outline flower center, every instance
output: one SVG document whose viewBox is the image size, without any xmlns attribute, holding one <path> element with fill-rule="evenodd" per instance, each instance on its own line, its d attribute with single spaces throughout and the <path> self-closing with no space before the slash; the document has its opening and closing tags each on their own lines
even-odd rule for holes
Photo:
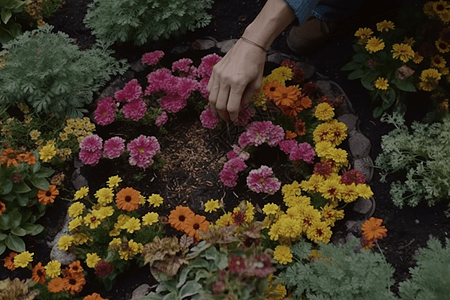
<svg viewBox="0 0 450 300">
<path fill-rule="evenodd" d="M 193 228 L 196 230 L 198 230 L 200 227 L 201 226 L 197 223 L 193 225 Z"/>
<path fill-rule="evenodd" d="M 130 196 L 126 196 L 125 199 L 126 202 L 130 202 L 132 198 Z"/>
<path fill-rule="evenodd" d="M 139 154 L 140 152 L 141 154 L 145 152 L 145 149 L 144 148 L 140 148 L 139 150 Z"/>
<path fill-rule="evenodd" d="M 48 191 L 44 194 L 48 197 L 49 197 L 53 194 L 49 191 Z"/>
<path fill-rule="evenodd" d="M 185 221 L 185 217 L 186 216 L 182 215 L 180 216 L 179 217 L 179 221 L 184 222 Z"/>
</svg>

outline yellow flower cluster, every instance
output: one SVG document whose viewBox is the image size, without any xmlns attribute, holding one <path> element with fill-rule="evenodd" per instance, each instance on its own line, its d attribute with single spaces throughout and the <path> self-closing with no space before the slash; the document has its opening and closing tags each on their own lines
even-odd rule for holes
<svg viewBox="0 0 450 300">
<path fill-rule="evenodd" d="M 282 66 L 275 69 L 267 76 L 262 79 L 262 85 L 259 91 L 253 96 L 252 102 L 255 106 L 263 108 L 264 110 L 267 109 L 266 102 L 267 98 L 264 92 L 264 87 L 269 83 L 273 82 L 277 82 L 284 87 L 287 81 L 292 79 L 294 74 L 291 68 Z"/>
<path fill-rule="evenodd" d="M 426 2 L 423 8 L 424 13 L 430 18 L 432 19 L 436 19 L 436 18 L 443 22 L 444 24 L 448 24 L 450 21 L 450 5 L 448 1 L 444 1 L 440 0 L 442 1 L 432 1 Z"/>
<path fill-rule="evenodd" d="M 113 251 L 118 252 L 119 255 L 122 260 L 128 260 L 133 259 L 136 255 L 141 253 L 143 249 L 143 245 L 132 240 L 128 241 L 126 239 L 114 238 L 109 244 L 110 249 Z"/>
</svg>

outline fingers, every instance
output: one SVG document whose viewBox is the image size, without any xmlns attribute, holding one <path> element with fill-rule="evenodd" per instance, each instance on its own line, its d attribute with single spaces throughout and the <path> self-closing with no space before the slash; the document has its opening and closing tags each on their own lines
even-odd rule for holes
<svg viewBox="0 0 450 300">
<path fill-rule="evenodd" d="M 229 115 L 227 111 L 227 107 L 229 102 L 230 87 L 231 86 L 223 84 L 225 85 L 221 85 L 218 94 L 215 105 L 216 113 L 220 118 L 226 121 L 230 120 L 229 119 Z"/>
<path fill-rule="evenodd" d="M 245 89 L 245 86 L 240 84 L 235 84 L 233 88 L 231 88 L 227 105 L 227 111 L 229 115 L 229 120 L 233 121 L 231 122 L 236 122 L 238 119 L 239 110 L 241 105 L 241 103 Z"/>
</svg>

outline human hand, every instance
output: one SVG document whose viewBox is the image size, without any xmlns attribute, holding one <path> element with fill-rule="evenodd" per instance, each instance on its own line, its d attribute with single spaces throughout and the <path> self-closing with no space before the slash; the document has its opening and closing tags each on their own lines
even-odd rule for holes
<svg viewBox="0 0 450 300">
<path fill-rule="evenodd" d="M 206 89 L 210 92 L 209 100 L 210 106 L 214 113 L 222 119 L 226 121 L 237 121 L 241 101 L 245 105 L 249 103 L 252 97 L 261 87 L 264 68 L 264 64 L 266 59 L 266 51 L 256 46 L 246 42 L 240 39 L 217 64 L 213 67 L 213 71 Z"/>
</svg>

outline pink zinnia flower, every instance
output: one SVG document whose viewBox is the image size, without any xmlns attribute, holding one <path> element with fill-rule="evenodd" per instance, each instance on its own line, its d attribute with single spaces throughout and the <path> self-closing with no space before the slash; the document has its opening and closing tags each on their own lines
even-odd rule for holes
<svg viewBox="0 0 450 300">
<path fill-rule="evenodd" d="M 275 125 L 272 124 L 272 127 L 269 133 L 269 140 L 267 141 L 268 145 L 273 147 L 278 145 L 285 137 L 285 133 L 283 128 L 281 126 Z"/>
<path fill-rule="evenodd" d="M 153 52 L 147 53 L 142 56 L 142 62 L 150 66 L 153 65 L 154 65 L 159 62 L 160 59 L 164 56 L 164 52 L 159 50 Z"/>
<path fill-rule="evenodd" d="M 139 167 L 144 169 L 153 163 L 153 156 L 160 150 L 160 146 L 156 138 L 152 136 L 153 137 L 148 137 L 142 135 L 128 143 L 127 148 L 130 152 L 130 161 L 129 159 L 131 165 L 135 165 Z"/>
<path fill-rule="evenodd" d="M 214 129 L 220 121 L 218 117 L 213 113 L 212 109 L 208 108 L 201 113 L 200 118 L 202 126 L 209 129 Z"/>
<path fill-rule="evenodd" d="M 141 99 L 143 95 L 142 86 L 138 83 L 137 79 L 133 79 L 127 83 L 122 90 L 115 92 L 114 96 L 117 101 L 121 102 L 123 101 L 130 102 Z"/>
<path fill-rule="evenodd" d="M 279 143 L 279 145 L 280 149 L 287 154 L 291 154 L 290 153 L 295 147 L 297 147 L 297 141 L 293 140 L 284 140 Z"/>
<path fill-rule="evenodd" d="M 209 77 L 211 76 L 213 67 L 220 61 L 222 57 L 221 57 L 215 53 L 204 56 L 201 60 L 201 62 L 198 68 L 198 76 L 203 77 L 207 76 Z"/>
<path fill-rule="evenodd" d="M 123 107 L 123 113 L 125 117 L 126 118 L 134 120 L 132 121 L 137 121 L 143 117 L 145 116 L 147 110 L 145 101 L 141 99 L 140 100 L 136 100 L 126 104 Z"/>
<path fill-rule="evenodd" d="M 211 77 L 205 77 L 201 79 L 199 83 L 199 91 L 203 97 L 207 100 L 208 100 L 210 94 L 208 90 L 207 91 L 207 86 L 209 82 L 210 78 Z"/>
<path fill-rule="evenodd" d="M 234 158 L 228 161 L 224 164 L 223 169 L 229 169 L 233 171 L 234 172 L 238 173 L 244 170 L 247 166 L 243 160 L 237 157 L 238 158 Z"/>
<path fill-rule="evenodd" d="M 169 69 L 165 68 L 161 68 L 147 75 L 147 80 L 149 84 L 146 89 L 145 91 L 145 95 L 149 95 L 155 92 L 157 92 L 165 89 L 168 81 L 169 82 L 174 77 Z"/>
<path fill-rule="evenodd" d="M 219 175 L 220 179 L 225 186 L 229 187 L 233 187 L 237 185 L 238 176 L 239 175 L 230 168 L 222 169 L 222 170 Z"/>
<path fill-rule="evenodd" d="M 182 97 L 176 95 L 170 94 L 161 98 L 159 104 L 162 109 L 171 113 L 176 113 L 183 109 L 187 104 L 187 99 L 183 99 Z"/>
<path fill-rule="evenodd" d="M 241 108 L 238 114 L 238 119 L 235 123 L 235 125 L 240 126 L 246 126 L 249 122 L 251 118 L 255 113 L 255 110 L 248 106 L 249 107 L 243 107 L 241 104 Z"/>
<path fill-rule="evenodd" d="M 302 160 L 306 162 L 307 163 L 312 163 L 314 159 L 315 155 L 315 151 L 311 145 L 305 142 L 299 144 L 291 150 L 289 158 L 291 161 Z"/>
<path fill-rule="evenodd" d="M 92 152 L 101 150 L 103 146 L 103 142 L 102 138 L 97 135 L 98 134 L 94 134 L 84 138 L 80 144 L 80 149 Z"/>
<path fill-rule="evenodd" d="M 105 141 L 104 146 L 104 153 L 106 157 L 111 159 L 114 158 L 120 157 L 120 156 L 125 149 L 125 140 L 119 137 L 113 137 Z"/>
<path fill-rule="evenodd" d="M 172 72 L 176 72 L 177 70 L 180 74 L 186 75 L 189 73 L 190 73 L 191 68 L 190 70 L 191 65 L 193 62 L 191 59 L 187 58 L 183 58 L 179 60 L 172 63 Z"/>
<path fill-rule="evenodd" d="M 97 165 L 102 155 L 102 154 L 101 150 L 92 151 L 84 150 L 86 149 L 81 149 L 79 153 L 79 157 L 83 164 L 88 165 L 94 166 Z"/>
<path fill-rule="evenodd" d="M 227 158 L 230 160 L 234 158 L 239 158 L 244 161 L 248 160 L 251 154 L 241 148 L 237 145 L 233 145 L 233 150 L 229 151 L 227 154 Z"/>
<path fill-rule="evenodd" d="M 94 116 L 95 122 L 100 125 L 104 126 L 112 123 L 114 120 L 116 108 L 115 104 L 115 100 L 111 97 L 106 97 L 98 101 L 96 111 L 95 109 Z"/>
<path fill-rule="evenodd" d="M 186 99 L 190 96 L 192 92 L 198 89 L 199 85 L 199 83 L 195 80 L 184 77 L 174 77 L 176 78 L 175 85 L 172 91 L 167 91 L 167 93 L 171 93 L 176 94 L 185 99 Z"/>
<path fill-rule="evenodd" d="M 247 184 L 250 190 L 255 191 L 253 192 L 259 193 L 263 192 L 272 195 L 280 189 L 281 183 L 277 178 L 273 176 L 273 172 L 271 168 L 266 166 L 261 166 L 259 169 L 251 170 L 247 178 Z"/>
<path fill-rule="evenodd" d="M 156 126 L 158 126 L 158 127 L 163 125 L 167 122 L 168 118 L 167 114 L 164 110 L 161 114 L 162 115 L 159 115 L 155 121 Z"/>
</svg>

